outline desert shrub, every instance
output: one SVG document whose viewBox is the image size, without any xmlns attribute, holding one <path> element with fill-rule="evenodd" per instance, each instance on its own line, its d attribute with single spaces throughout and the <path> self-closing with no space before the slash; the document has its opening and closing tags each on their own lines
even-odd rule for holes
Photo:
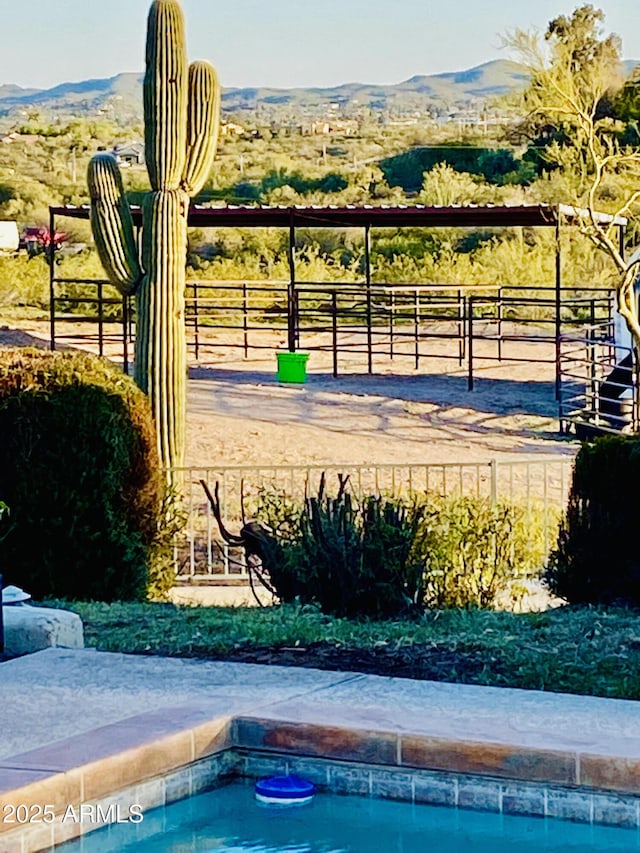
<svg viewBox="0 0 640 853">
<path fill-rule="evenodd" d="M 148 598 L 159 601 L 167 599 L 169 592 L 176 582 L 176 551 L 185 540 L 185 530 L 188 517 L 181 494 L 175 486 L 167 485 L 163 478 L 161 489 L 162 497 L 155 523 L 155 534 L 148 547 L 147 558 L 147 578 L 146 593 Z"/>
<path fill-rule="evenodd" d="M 269 584 L 283 602 L 317 603 L 324 612 L 339 615 L 391 616 L 419 608 L 492 607 L 507 593 L 514 600 L 523 592 L 522 581 L 540 575 L 545 553 L 545 531 L 553 527 L 554 519 L 545 516 L 543 506 L 492 505 L 488 499 L 477 497 L 414 496 L 404 500 L 394 497 L 366 496 L 357 501 L 342 487 L 336 498 L 326 495 L 323 484 L 317 497 L 307 498 L 302 507 L 281 492 L 262 491 L 257 504 L 257 516 L 269 526 L 281 548 L 280 557 L 268 568 Z"/>
<path fill-rule="evenodd" d="M 557 546 L 551 557 L 546 580 L 554 593 L 572 603 L 614 603 L 640 604 L 640 557 L 634 532 L 637 519 L 637 486 L 640 476 L 640 439 L 628 436 L 607 436 L 582 445 L 575 461 L 567 511 L 561 523 Z"/>
<path fill-rule="evenodd" d="M 392 617 L 408 613 L 421 603 L 423 567 L 414 560 L 414 545 L 422 513 L 421 509 L 398 500 L 385 499 L 378 496 L 366 496 L 358 500 L 351 495 L 344 480 L 335 498 L 326 492 L 323 477 L 317 496 L 307 497 L 302 507 L 286 501 L 279 505 L 277 497 L 263 495 L 261 500 L 262 518 L 269 523 L 280 545 L 280 559 L 269 567 L 269 583 L 281 601 L 317 605 L 326 613 L 338 616 Z"/>
<path fill-rule="evenodd" d="M 0 546 L 0 560 L 7 582 L 25 587 L 34 597 L 53 596 L 107 601 L 144 598 L 151 579 L 157 592 L 166 587 L 167 520 L 172 517 L 157 456 L 154 426 L 146 398 L 129 378 L 98 357 L 77 353 L 51 353 L 26 349 L 0 351 L 0 498 L 11 507 L 11 529 Z"/>
<path fill-rule="evenodd" d="M 500 504 L 494 505 L 488 499 L 479 497 L 461 497 L 435 498 L 429 500 L 423 521 L 424 533 L 419 539 L 425 568 L 425 605 L 432 608 L 471 607 L 489 608 L 495 606 L 498 595 L 508 590 L 517 595 L 517 582 L 540 573 L 542 556 L 540 535 L 530 536 L 531 529 L 540 534 L 542 524 L 532 522 L 533 513 L 513 505 Z"/>
<path fill-rule="evenodd" d="M 32 260 L 23 254 L 15 256 L 0 257 L 0 306 L 34 306 L 42 308 L 48 307 L 49 293 L 48 269 L 45 258 L 41 256 Z"/>
</svg>

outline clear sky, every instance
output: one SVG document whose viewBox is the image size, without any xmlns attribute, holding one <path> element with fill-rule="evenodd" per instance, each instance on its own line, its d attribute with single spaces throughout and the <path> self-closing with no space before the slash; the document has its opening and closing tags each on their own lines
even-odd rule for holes
<svg viewBox="0 0 640 853">
<path fill-rule="evenodd" d="M 460 70 L 494 59 L 509 56 L 500 47 L 500 35 L 517 27 L 543 29 L 551 17 L 569 13 L 581 3 L 558 0 L 312 0 L 183 0 L 187 21 L 190 59 L 206 59 L 216 64 L 223 86 L 322 86 L 348 82 L 395 83 L 415 75 Z M 0 82 L 45 88 L 64 82 L 112 76 L 123 71 L 140 71 L 143 67 L 145 22 L 150 0 L 0 0 Z M 636 0 L 592 0 L 606 12 L 605 31 L 618 33 L 623 39 L 623 56 L 628 59 L 640 59 L 640 3 Z"/>
</svg>

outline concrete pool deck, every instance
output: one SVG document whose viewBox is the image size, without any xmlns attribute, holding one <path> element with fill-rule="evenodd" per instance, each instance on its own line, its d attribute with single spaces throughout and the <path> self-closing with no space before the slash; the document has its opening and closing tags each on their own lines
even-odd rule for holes
<svg viewBox="0 0 640 853">
<path fill-rule="evenodd" d="M 3 712 L 0 745 L 0 850 L 4 853 L 31 853 L 95 827 L 59 822 L 67 806 L 106 801 L 110 797 L 136 797 L 147 808 L 189 794 L 226 772 L 254 775 L 285 770 L 299 772 L 330 788 L 424 802 L 608 823 L 633 827 L 640 826 L 640 705 L 633 701 L 421 681 L 298 668 L 123 655 L 87 650 L 52 649 L 0 664 L 0 706 Z M 39 806 L 51 805 L 57 817 L 51 824 L 36 820 L 14 821 L 17 804 L 27 805 L 27 818 L 37 816 Z"/>
</svg>

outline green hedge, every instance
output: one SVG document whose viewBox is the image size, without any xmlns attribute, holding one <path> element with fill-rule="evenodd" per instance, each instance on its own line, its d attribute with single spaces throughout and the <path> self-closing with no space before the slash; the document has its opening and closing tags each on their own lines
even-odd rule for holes
<svg viewBox="0 0 640 853">
<path fill-rule="evenodd" d="M 628 436 L 608 436 L 584 444 L 576 457 L 567 511 L 561 524 L 557 548 L 552 555 L 546 581 L 554 593 L 572 603 L 606 604 L 617 603 L 640 605 L 640 550 L 635 537 L 640 505 L 637 492 L 640 481 L 640 438 Z"/>
<path fill-rule="evenodd" d="M 157 558 L 163 550 L 163 510 L 166 506 L 165 484 L 158 464 L 154 426 L 147 400 L 131 379 L 106 362 L 89 354 L 0 349 L 0 499 L 10 507 L 10 532 L 0 544 L 0 562 L 6 583 L 18 584 L 37 598 L 52 596 L 109 601 L 143 599 L 151 582 L 165 586 Z"/>
</svg>

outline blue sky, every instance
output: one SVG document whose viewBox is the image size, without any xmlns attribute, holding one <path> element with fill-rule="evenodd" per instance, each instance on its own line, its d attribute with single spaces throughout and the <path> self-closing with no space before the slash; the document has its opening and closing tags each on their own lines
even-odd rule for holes
<svg viewBox="0 0 640 853">
<path fill-rule="evenodd" d="M 556 0 L 345 0 L 182 0 L 187 19 L 190 59 L 203 58 L 216 64 L 223 86 L 321 86 L 347 82 L 394 83 L 417 74 L 459 70 L 508 55 L 500 46 L 500 34 L 518 27 L 543 29 L 551 17 L 570 13 L 579 3 Z M 47 88 L 62 82 L 114 75 L 122 71 L 142 71 L 145 23 L 149 0 L 31 0 L 27 3 L 1 0 L 2 27 L 0 42 L 0 82 Z M 640 59 L 640 5 L 637 0 L 593 0 L 606 14 L 606 32 L 615 31 L 622 37 L 624 58 Z"/>
</svg>

